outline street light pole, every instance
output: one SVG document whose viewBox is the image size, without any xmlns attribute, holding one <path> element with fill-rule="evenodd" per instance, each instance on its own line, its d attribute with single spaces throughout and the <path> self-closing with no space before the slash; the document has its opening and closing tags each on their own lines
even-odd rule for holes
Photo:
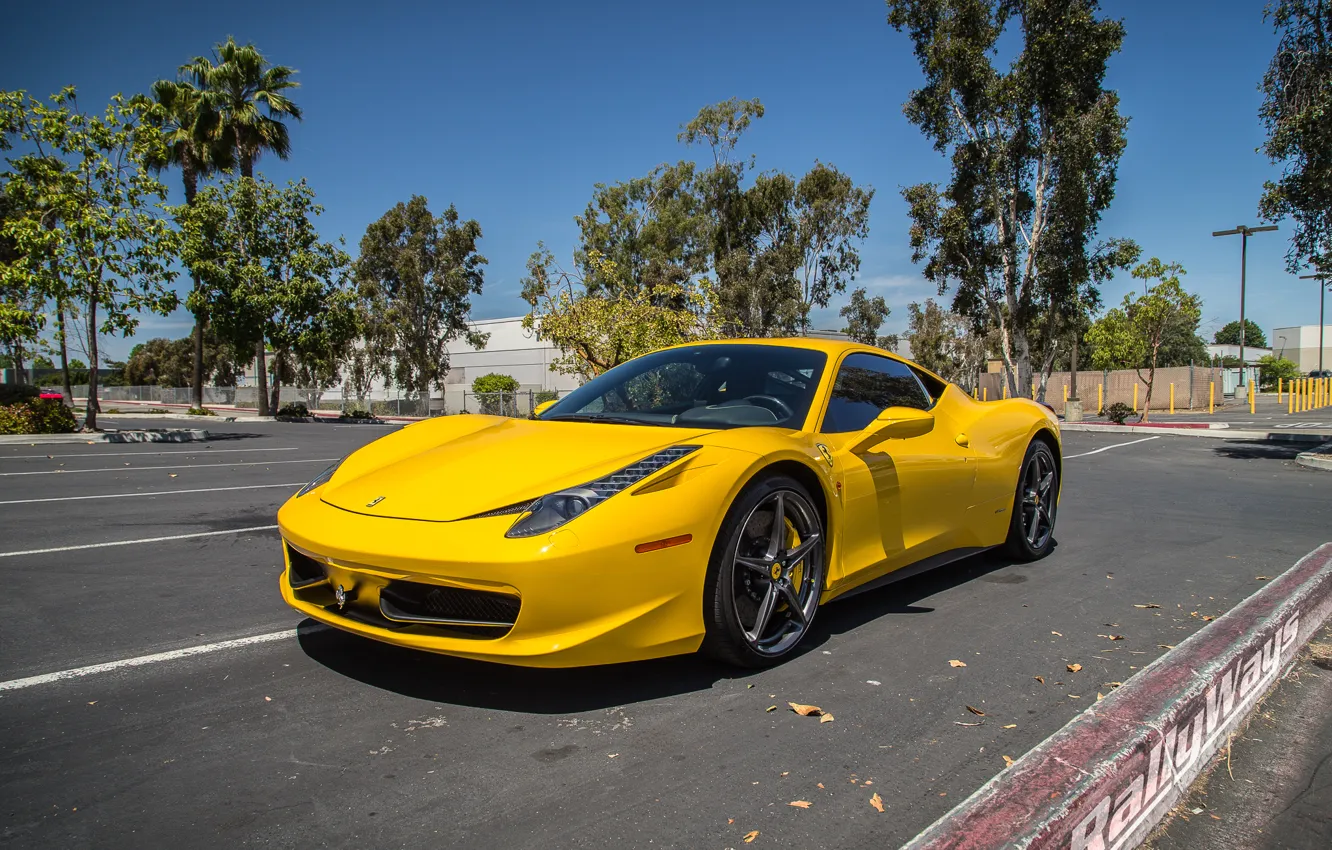
<svg viewBox="0 0 1332 850">
<path fill-rule="evenodd" d="M 1325 296 L 1325 286 L 1332 285 L 1327 283 L 1326 279 L 1332 277 L 1332 273 L 1320 272 L 1310 275 L 1300 276 L 1300 279 L 1317 279 L 1319 283 L 1318 287 L 1320 304 L 1319 323 L 1319 343 L 1318 356 L 1319 363 L 1318 370 L 1321 374 L 1324 370 L 1323 358 L 1324 344 L 1324 318 Z"/>
<path fill-rule="evenodd" d="M 1248 236 L 1253 233 L 1275 231 L 1279 228 L 1275 225 L 1252 227 L 1241 225 L 1232 230 L 1218 231 L 1211 233 L 1215 237 L 1240 234 L 1242 238 L 1241 265 L 1240 324 L 1239 360 L 1240 364 L 1240 385 L 1245 384 L 1245 367 L 1244 350 L 1246 326 L 1245 321 L 1245 288 L 1247 241 Z"/>
</svg>

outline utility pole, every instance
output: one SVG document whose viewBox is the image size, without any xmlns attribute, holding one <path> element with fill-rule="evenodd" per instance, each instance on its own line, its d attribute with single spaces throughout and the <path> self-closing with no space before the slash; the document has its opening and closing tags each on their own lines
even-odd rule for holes
<svg viewBox="0 0 1332 850">
<path fill-rule="evenodd" d="M 1318 290 L 1320 303 L 1319 320 L 1319 363 L 1318 370 L 1321 374 L 1324 370 L 1323 354 L 1324 348 L 1324 326 L 1325 286 L 1332 286 L 1327 283 L 1327 278 L 1332 277 L 1332 273 L 1320 272 L 1310 275 L 1300 276 L 1300 279 L 1315 279 L 1319 280 Z"/>
<path fill-rule="evenodd" d="M 1275 231 L 1279 228 L 1274 225 L 1252 227 L 1241 225 L 1233 229 L 1213 232 L 1214 237 L 1234 235 L 1242 235 L 1241 263 L 1240 324 L 1239 360 L 1240 364 L 1240 385 L 1245 384 L 1245 369 L 1244 348 L 1246 327 L 1245 322 L 1245 286 L 1247 243 L 1247 239 L 1252 233 Z"/>
</svg>

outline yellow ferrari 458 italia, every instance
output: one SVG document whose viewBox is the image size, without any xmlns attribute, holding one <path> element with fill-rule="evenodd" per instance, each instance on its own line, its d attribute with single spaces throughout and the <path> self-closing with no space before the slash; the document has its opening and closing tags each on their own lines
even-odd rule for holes
<svg viewBox="0 0 1332 850">
<path fill-rule="evenodd" d="M 1052 411 L 1027 399 L 980 401 L 919 366 L 869 346 L 813 339 L 713 341 L 664 349 L 617 366 L 525 419 L 459 414 L 415 423 L 358 450 L 317 476 L 282 507 L 278 516 L 286 567 L 279 585 L 287 603 L 317 621 L 386 643 L 477 659 L 549 667 L 600 664 L 695 652 L 752 668 L 772 664 L 795 651 L 824 602 L 1002 545 L 1015 560 L 1036 560 L 1050 552 L 1060 486 L 1060 432 Z"/>
</svg>

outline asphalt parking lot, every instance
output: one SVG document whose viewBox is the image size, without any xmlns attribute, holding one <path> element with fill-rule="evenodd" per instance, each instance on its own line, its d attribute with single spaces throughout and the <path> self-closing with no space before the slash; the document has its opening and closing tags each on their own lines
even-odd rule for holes
<svg viewBox="0 0 1332 850">
<path fill-rule="evenodd" d="M 773 670 L 748 674 L 689 658 L 568 672 L 506 668 L 395 649 L 315 626 L 283 606 L 277 589 L 281 559 L 273 524 L 280 503 L 328 463 L 389 429 L 381 427 L 234 422 L 208 426 L 218 439 L 198 444 L 7 446 L 0 449 L 0 657 L 0 835 L 7 846 L 195 846 L 738 847 L 756 829 L 752 847 L 885 847 L 908 839 L 1118 683 L 1332 536 L 1332 475 L 1293 464 L 1299 446 L 1199 438 L 1076 433 L 1065 435 L 1065 482 L 1053 555 L 1031 566 L 983 556 L 824 608 L 801 655 Z M 787 701 L 817 704 L 836 717 L 828 724 L 785 710 Z M 156 660 L 145 657 L 222 643 L 226 648 Z M 100 663 L 106 671 L 63 680 L 58 673 Z"/>
</svg>

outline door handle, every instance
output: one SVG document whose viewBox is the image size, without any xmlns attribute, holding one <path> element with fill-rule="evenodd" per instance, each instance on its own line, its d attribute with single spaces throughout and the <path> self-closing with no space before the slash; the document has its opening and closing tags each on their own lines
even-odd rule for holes
<svg viewBox="0 0 1332 850">
<path fill-rule="evenodd" d="M 969 447 L 969 439 L 968 435 L 964 433 L 961 433 L 956 436 L 955 441 L 959 446 L 965 447 Z"/>
</svg>

